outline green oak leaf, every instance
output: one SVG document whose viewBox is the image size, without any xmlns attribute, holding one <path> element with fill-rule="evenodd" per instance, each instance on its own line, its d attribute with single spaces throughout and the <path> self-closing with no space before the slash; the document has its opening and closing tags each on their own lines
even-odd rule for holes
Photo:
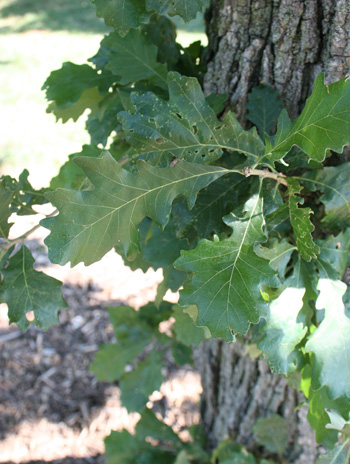
<svg viewBox="0 0 350 464">
<path fill-rule="evenodd" d="M 165 16 L 162 16 L 158 14 L 153 14 L 148 23 L 142 27 L 142 28 L 152 42 L 158 49 L 157 61 L 161 63 L 166 63 L 170 70 L 174 68 L 181 56 L 180 52 L 181 48 L 176 42 L 176 26 L 172 21 Z"/>
<path fill-rule="evenodd" d="M 133 362 L 136 357 L 141 354 L 149 341 L 148 339 L 135 342 L 131 346 L 114 344 L 115 343 L 106 344 L 101 346 L 95 356 L 94 361 L 90 364 L 89 369 L 96 377 L 98 381 L 105 381 L 112 382 L 120 379 L 124 372 L 126 365 Z"/>
<path fill-rule="evenodd" d="M 328 448 L 333 448 L 338 440 L 338 433 L 334 430 L 327 428 L 330 420 L 327 410 L 331 409 L 339 412 L 345 416 L 349 416 L 349 401 L 345 398 L 341 398 L 334 400 L 330 399 L 327 393 L 327 388 L 323 387 L 318 390 L 314 390 L 311 385 L 312 369 L 308 363 L 302 371 L 301 389 L 308 400 L 309 408 L 307 417 L 311 427 L 315 430 L 317 443 L 322 444 Z"/>
<path fill-rule="evenodd" d="M 326 428 L 336 430 L 349 437 L 350 435 L 350 422 L 346 420 L 340 415 L 338 411 L 330 409 L 328 409 L 327 412 L 328 415 L 330 420 L 330 423 L 326 425 Z"/>
<path fill-rule="evenodd" d="M 330 236 L 323 240 L 317 240 L 316 242 L 320 249 L 319 259 L 328 263 L 337 273 L 340 280 L 343 276 L 349 261 L 350 249 L 350 229 L 346 229 L 344 232 L 340 232 L 337 236 Z"/>
<path fill-rule="evenodd" d="M 266 215 L 265 220 L 266 218 L 266 228 L 269 235 L 273 234 L 279 236 L 284 235 L 290 231 L 291 227 L 290 221 L 289 212 L 288 202 L 285 202 L 278 208 L 272 212 Z"/>
<path fill-rule="evenodd" d="M 244 206 L 244 215 L 240 217 L 233 213 L 224 218 L 225 223 L 233 229 L 231 237 L 221 241 L 215 241 L 201 240 L 195 250 L 183 251 L 180 258 L 174 263 L 177 268 L 194 274 L 191 282 L 185 284 L 180 297 L 181 306 L 198 305 L 198 312 L 197 326 L 207 326 L 213 337 L 221 337 L 228 341 L 232 341 L 233 333 L 246 333 L 251 323 L 258 323 L 261 317 L 267 317 L 267 306 L 261 294 L 261 289 L 263 285 L 278 287 L 280 282 L 266 260 L 257 256 L 254 251 L 254 246 L 257 241 L 266 240 L 261 227 L 264 223 L 263 212 L 263 202 L 260 193 L 250 198 Z"/>
<path fill-rule="evenodd" d="M 88 116 L 86 123 L 86 128 L 91 138 L 91 144 L 97 145 L 101 144 L 106 147 L 109 136 L 113 131 L 117 131 L 120 126 L 116 116 L 123 108 L 120 96 L 118 92 L 111 94 L 107 94 L 99 104 L 97 112 Z"/>
<path fill-rule="evenodd" d="M 18 181 L 10 176 L 2 176 L 0 180 L 0 211 L 1 215 L 0 224 L 0 237 L 6 238 L 12 224 L 7 223 L 11 213 L 16 213 L 18 216 L 31 215 L 37 214 L 33 207 L 35 205 L 42 205 L 47 203 L 48 201 L 44 195 L 48 188 L 43 188 L 36 190 L 33 188 L 28 179 L 29 173 L 25 168 L 19 176 Z"/>
<path fill-rule="evenodd" d="M 110 435 L 105 438 L 106 457 L 107 459 L 106 464 L 135 464 L 135 458 L 141 464 L 174 464 L 176 451 L 182 445 L 181 441 L 168 425 L 163 422 L 158 420 L 152 411 L 146 408 L 141 414 L 141 417 L 135 428 L 135 433 L 133 436 L 125 429 L 120 432 L 112 431 Z M 171 446 L 169 451 L 163 450 L 159 443 L 167 442 L 167 450 Z M 147 438 L 152 439 L 157 442 L 158 446 L 153 446 Z"/>
<path fill-rule="evenodd" d="M 164 355 L 163 351 L 152 350 L 146 360 L 139 362 L 136 368 L 132 371 L 125 374 L 121 379 L 120 385 L 121 395 L 121 400 L 124 407 L 129 411 L 140 411 L 145 408 L 146 404 L 149 400 L 149 397 L 154 391 L 159 390 L 163 380 L 163 376 L 161 372 L 162 368 L 162 363 Z"/>
<path fill-rule="evenodd" d="M 278 298 L 270 303 L 266 321 L 261 330 L 264 338 L 258 343 L 258 348 L 263 352 L 263 356 L 268 362 L 272 372 L 288 375 L 299 367 L 301 355 L 299 351 L 296 347 L 306 334 L 307 328 L 302 321 L 298 321 L 298 315 L 303 305 L 303 297 L 305 293 L 305 288 L 299 288 L 287 287 Z"/>
<path fill-rule="evenodd" d="M 190 458 L 190 454 L 185 450 L 183 450 L 179 452 L 179 453 L 176 457 L 174 464 L 191 464 Z"/>
<path fill-rule="evenodd" d="M 82 261 L 87 265 L 99 260 L 116 245 L 121 248 L 128 259 L 135 257 L 139 251 L 139 239 L 138 226 L 146 216 L 154 220 L 158 226 L 165 227 L 168 221 L 173 200 L 179 195 L 185 195 L 191 208 L 194 204 L 198 190 L 230 171 L 219 167 L 198 165 L 182 162 L 173 167 L 164 169 L 152 167 L 139 160 L 137 164 L 137 172 L 131 173 L 121 168 L 109 153 L 105 153 L 100 158 L 82 157 L 75 159 L 76 163 L 85 173 L 94 186 L 94 190 L 84 191 L 75 191 L 59 189 L 47 194 L 48 198 L 61 211 L 58 216 L 40 221 L 43 226 L 51 230 L 51 233 L 45 241 L 49 248 L 49 255 L 51 262 L 64 264 L 71 260 L 72 266 Z"/>
<path fill-rule="evenodd" d="M 59 110 L 67 109 L 78 103 L 84 91 L 97 88 L 100 94 L 107 93 L 109 87 L 113 84 L 115 77 L 109 72 L 104 72 L 100 73 L 87 64 L 79 65 L 69 62 L 65 62 L 60 69 L 51 72 L 43 85 L 42 89 L 46 91 L 46 100 L 55 102 L 55 107 Z"/>
<path fill-rule="evenodd" d="M 167 268 L 172 265 L 175 260 L 180 256 L 180 251 L 189 248 L 188 242 L 184 239 L 180 239 L 176 237 L 176 230 L 173 221 L 170 221 L 162 231 L 156 224 L 152 229 L 144 249 L 144 258 L 151 263 L 151 266 L 156 270 L 161 267 L 163 268 Z"/>
<path fill-rule="evenodd" d="M 224 102 L 226 101 L 228 97 L 227 94 L 219 94 L 211 93 L 210 95 L 206 96 L 206 100 L 207 102 L 216 114 L 221 113 L 225 108 Z"/>
<path fill-rule="evenodd" d="M 344 441 L 333 449 L 329 451 L 325 454 L 320 455 L 317 464 L 348 464 L 350 461 L 350 438 Z"/>
<path fill-rule="evenodd" d="M 177 15 L 181 16 L 184 21 L 188 22 L 196 18 L 197 13 L 201 11 L 205 7 L 209 6 L 208 0 L 178 0 L 171 2 L 164 0 L 146 0 L 146 7 L 148 11 L 156 10 L 159 14 L 173 16 Z"/>
<path fill-rule="evenodd" d="M 245 182 L 245 178 L 238 174 L 231 174 L 219 179 L 200 191 L 197 198 L 195 206 L 189 210 L 184 200 L 174 202 L 172 214 L 173 214 L 173 220 L 176 226 L 178 236 L 193 242 L 198 238 L 210 238 L 214 233 L 218 235 L 223 232 L 231 231 L 221 219 L 231 211 L 233 207 L 237 207 L 239 203 L 239 199 L 245 194 L 249 184 Z"/>
<path fill-rule="evenodd" d="M 19 176 L 18 181 L 13 180 L 13 182 L 10 188 L 13 189 L 14 195 L 11 205 L 11 210 L 20 216 L 27 215 L 32 215 L 37 213 L 33 210 L 32 206 L 37 205 L 42 205 L 48 202 L 45 196 L 46 188 L 42 188 L 39 190 L 35 190 L 28 180 L 29 172 L 25 168 Z"/>
<path fill-rule="evenodd" d="M 221 441 L 217 447 L 213 450 L 211 462 L 214 462 L 220 464 L 256 464 L 256 460 L 255 460 L 253 455 L 247 452 L 247 450 L 236 442 L 232 442 L 232 438 L 228 438 Z"/>
<path fill-rule="evenodd" d="M 159 306 L 169 288 L 173 292 L 177 292 L 183 284 L 187 278 L 187 273 L 179 271 L 172 266 L 169 267 L 163 270 L 163 281 L 159 284 L 157 288 L 157 292 L 155 300 L 155 305 Z"/>
<path fill-rule="evenodd" d="M 284 277 L 287 265 L 290 260 L 292 254 L 296 247 L 290 244 L 287 239 L 283 239 L 280 241 L 274 238 L 269 241 L 268 246 L 263 246 L 259 243 L 255 249 L 255 253 L 259 256 L 265 259 L 268 259 L 270 264 L 271 268 L 278 272 L 279 277 L 282 278 Z"/>
<path fill-rule="evenodd" d="M 278 122 L 277 135 L 269 141 L 266 146 L 265 156 L 261 158 L 259 162 L 266 162 L 270 164 L 283 158 L 295 144 L 307 154 L 311 160 L 323 161 L 328 151 L 332 150 L 341 153 L 344 146 L 350 144 L 350 109 L 349 105 L 350 95 L 350 80 L 346 78 L 329 85 L 324 85 L 324 74 L 319 74 L 315 81 L 311 96 L 307 100 L 305 106 L 300 116 L 291 123 L 285 110 L 282 112 Z"/>
<path fill-rule="evenodd" d="M 248 110 L 246 118 L 254 124 L 258 129 L 259 133 L 263 138 L 265 133 L 270 134 L 275 125 L 283 107 L 282 103 L 278 96 L 278 91 L 267 85 L 263 84 L 259 84 L 258 86 L 254 87 L 248 95 L 248 101 L 245 106 Z"/>
<path fill-rule="evenodd" d="M 128 112 L 121 112 L 118 116 L 127 135 L 127 140 L 141 153 L 147 155 L 147 160 L 154 158 L 160 162 L 165 159 L 177 158 L 195 162 L 210 163 L 220 157 L 223 149 L 240 152 L 255 160 L 263 150 L 263 144 L 255 129 L 244 131 L 233 113 L 227 113 L 223 121 L 219 121 L 215 113 L 206 100 L 200 85 L 195 78 L 181 76 L 177 73 L 171 71 L 168 75 L 169 101 L 165 101 L 151 93 L 141 94 L 132 94 L 131 99 L 135 109 L 135 115 Z"/>
<path fill-rule="evenodd" d="M 186 313 L 184 309 L 179 306 L 175 306 L 173 312 L 173 316 L 175 320 L 173 327 L 176 335 L 176 339 L 188 347 L 193 345 L 198 346 L 205 337 L 205 333 L 203 328 L 197 327 L 192 319 L 188 313 Z"/>
<path fill-rule="evenodd" d="M 328 387 L 329 395 L 331 399 L 342 397 L 350 397 L 350 319 L 344 306 L 342 298 L 347 288 L 346 284 L 340 281 L 334 280 L 329 276 L 327 267 L 319 260 L 320 273 L 321 277 L 318 286 L 320 293 L 316 302 L 316 308 L 320 310 L 325 310 L 324 318 L 321 323 L 312 334 L 305 346 L 306 352 L 312 352 L 315 356 L 312 375 L 312 385 L 314 389 L 318 389 L 324 386 Z"/>
<path fill-rule="evenodd" d="M 69 160 L 61 166 L 60 170 L 57 176 L 53 177 L 50 182 L 50 189 L 54 190 L 60 188 L 66 188 L 81 189 L 86 179 L 86 176 L 84 172 L 74 161 L 74 159 L 80 156 L 93 157 L 98 158 L 101 154 L 102 150 L 94 145 L 83 145 L 81 152 L 75 153 L 69 155 Z"/>
<path fill-rule="evenodd" d="M 192 357 L 193 353 L 193 349 L 192 346 L 188 346 L 176 340 L 173 340 L 171 344 L 172 351 L 172 355 L 175 362 L 178 366 L 182 366 L 187 364 L 189 365 L 193 364 L 193 360 Z"/>
<path fill-rule="evenodd" d="M 111 382 L 122 377 L 126 364 L 133 362 L 136 357 L 142 353 L 146 346 L 154 340 L 154 335 L 151 329 L 139 316 L 139 312 L 128 306 L 119 306 L 121 307 L 109 308 L 109 315 L 117 340 L 117 344 L 113 343 L 106 344 L 101 347 L 97 353 L 94 360 L 90 365 L 90 369 L 96 376 L 99 381 L 107 381 Z"/>
<path fill-rule="evenodd" d="M 259 418 L 253 428 L 257 441 L 265 447 L 269 451 L 277 453 L 282 456 L 286 448 L 288 443 L 287 426 L 286 420 L 278 414 L 272 414 L 271 416 L 264 418 Z"/>
<path fill-rule="evenodd" d="M 103 39 L 102 43 L 107 49 L 108 64 L 106 66 L 116 77 L 117 82 L 123 85 L 144 80 L 151 80 L 151 84 L 167 89 L 167 69 L 166 65 L 157 61 L 158 49 L 143 31 L 134 29 L 129 31 L 127 35 L 123 37 L 116 33 L 112 33 Z"/>
<path fill-rule="evenodd" d="M 112 26 L 118 33 L 123 38 L 131 28 L 135 29 L 144 23 L 148 23 L 153 12 L 168 16 L 180 15 L 186 23 L 195 18 L 198 12 L 209 5 L 207 0 L 178 0 L 175 2 L 170 2 L 163 0 L 91 0 L 96 7 L 96 13 L 98 18 L 103 18 L 107 26 Z"/>
<path fill-rule="evenodd" d="M 62 109 L 58 108 L 54 101 L 49 104 L 46 111 L 48 113 L 52 113 L 56 116 L 56 121 L 62 120 L 62 123 L 66 123 L 71 118 L 75 123 L 79 118 L 85 111 L 87 109 L 91 110 L 90 114 L 93 115 L 98 112 L 99 104 L 103 99 L 96 86 L 95 88 L 84 90 L 82 93 L 78 101 L 70 106 Z"/>
<path fill-rule="evenodd" d="M 22 331 L 25 331 L 32 322 L 36 326 L 47 330 L 51 325 L 59 323 L 58 316 L 58 311 L 67 306 L 62 297 L 61 290 L 62 282 L 33 269 L 34 259 L 26 246 L 22 245 L 21 249 L 13 256 L 8 259 L 8 267 L 1 269 L 2 279 L 0 286 L 0 299 L 8 305 L 8 314 L 10 322 L 15 322 Z M 26 313 L 34 311 L 34 320 L 31 322 L 26 318 Z"/>
<path fill-rule="evenodd" d="M 310 261 L 312 259 L 316 259 L 320 251 L 318 246 L 313 241 L 311 233 L 313 232 L 314 227 L 310 220 L 310 215 L 312 212 L 311 208 L 299 208 L 298 205 L 303 203 L 303 199 L 301 199 L 299 195 L 303 187 L 296 180 L 288 177 L 287 181 L 289 194 L 289 201 L 288 199 L 290 221 L 294 231 L 294 235 L 299 252 L 306 261 Z"/>
<path fill-rule="evenodd" d="M 176 446 L 181 446 L 182 442 L 178 436 L 169 425 L 158 419 L 152 410 L 147 408 L 142 412 L 140 421 L 137 423 L 135 432 L 138 439 L 143 440 L 147 438 L 152 438 L 160 442 L 164 442 L 171 443 Z"/>
<path fill-rule="evenodd" d="M 8 220 L 12 213 L 11 208 L 11 204 L 14 194 L 14 193 L 11 189 L 7 187 L 7 181 L 4 177 L 0 179 L 0 238 L 7 238 L 11 227 L 14 223 L 9 223 Z"/>
<path fill-rule="evenodd" d="M 131 28 L 137 28 L 143 23 L 148 22 L 149 16 L 146 11 L 145 0 L 91 0 L 96 8 L 96 14 L 98 18 L 103 18 L 107 26 L 112 26 L 118 32 L 121 37 L 125 36 Z"/>
<path fill-rule="evenodd" d="M 322 220 L 326 227 L 333 229 L 337 229 L 350 226 L 350 184 L 349 180 L 350 176 L 350 162 L 347 162 L 335 167 L 326 167 L 322 169 L 317 169 L 306 174 L 305 177 L 315 182 L 315 186 L 323 193 L 320 198 L 325 207 L 325 214 Z M 309 181 L 305 185 L 310 186 Z"/>
</svg>

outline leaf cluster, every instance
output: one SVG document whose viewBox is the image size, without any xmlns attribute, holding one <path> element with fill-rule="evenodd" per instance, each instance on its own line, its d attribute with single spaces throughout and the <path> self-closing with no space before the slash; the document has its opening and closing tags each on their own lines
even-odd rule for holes
<svg viewBox="0 0 350 464">
<path fill-rule="evenodd" d="M 205 338 L 221 338 L 228 342 L 248 333 L 272 371 L 290 378 L 305 395 L 309 404 L 308 417 L 319 442 L 332 449 L 341 433 L 346 439 L 327 456 L 320 457 L 320 463 L 333 462 L 345 463 L 349 455 L 350 377 L 350 291 L 344 275 L 350 263 L 350 162 L 339 153 L 350 141 L 350 83 L 347 78 L 327 86 L 320 74 L 300 116 L 291 121 L 276 91 L 262 84 L 252 91 L 246 104 L 252 129 L 244 130 L 233 112 L 224 107 L 225 96 L 205 96 L 201 87 L 204 50 L 198 42 L 185 49 L 176 42 L 176 30 L 169 17 L 181 13 L 189 21 L 204 4 L 198 0 L 171 3 L 160 0 L 125 0 L 94 0 L 98 15 L 116 29 L 104 38 L 96 55 L 83 65 L 68 63 L 50 74 L 44 85 L 51 112 L 64 121 L 75 120 L 89 110 L 86 126 L 92 141 L 78 153 L 71 154 L 47 190 L 33 190 L 25 170 L 17 181 L 7 176 L 0 179 L 0 196 L 2 249 L 0 299 L 8 304 L 10 319 L 24 330 L 30 324 L 25 314 L 34 310 L 34 323 L 44 328 L 57 321 L 57 311 L 64 306 L 58 282 L 33 269 L 34 260 L 25 245 L 14 247 L 23 238 L 9 239 L 10 215 L 35 214 L 33 206 L 50 201 L 59 211 L 40 223 L 51 232 L 46 241 L 52 263 L 93 264 L 113 248 L 132 269 L 162 268 L 164 279 L 158 289 L 156 301 L 137 311 L 127 306 L 109 310 L 117 342 L 102 347 L 91 367 L 100 380 L 119 381 L 123 403 L 129 410 L 142 412 L 134 437 L 125 431 L 112 434 L 107 440 L 108 463 L 130 463 L 139 455 L 141 462 L 209 462 L 204 450 L 184 443 L 147 408 L 148 397 L 162 384 L 161 366 L 170 348 L 177 363 L 190 362 L 190 347 Z M 256 437 L 272 453 L 283 455 L 284 437 L 269 441 L 264 431 L 270 427 L 283 432 L 279 419 L 273 416 L 268 422 L 255 424 Z M 232 444 L 224 444 L 212 457 L 213 462 L 257 463 L 256 458 Z M 181 288 L 178 306 L 161 301 L 167 291 Z M 175 318 L 169 336 L 159 331 L 160 322 Z"/>
</svg>

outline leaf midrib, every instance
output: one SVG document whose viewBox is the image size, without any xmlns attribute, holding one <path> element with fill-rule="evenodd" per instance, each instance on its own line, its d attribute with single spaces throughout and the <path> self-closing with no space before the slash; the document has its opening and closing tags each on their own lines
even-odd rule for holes
<svg viewBox="0 0 350 464">
<path fill-rule="evenodd" d="M 66 243 L 59 251 L 69 246 L 71 242 L 75 240 L 82 234 L 86 232 L 89 228 L 91 229 L 97 224 L 117 212 L 121 209 L 127 206 L 133 202 L 137 202 L 139 199 L 157 191 L 160 191 L 165 188 L 176 184 L 182 182 L 192 179 L 207 175 L 212 175 L 217 173 L 222 172 L 222 175 L 233 172 L 240 173 L 240 171 L 234 170 L 230 170 L 221 168 L 216 171 L 207 172 L 195 175 L 191 175 L 190 177 L 178 179 L 167 184 L 161 185 L 149 190 L 144 189 L 144 193 L 126 202 L 120 206 L 116 208 L 98 205 L 76 204 L 82 207 L 98 207 L 109 208 L 113 210 L 93 223 L 86 226 L 82 225 L 83 229 Z M 98 174 L 123 187 L 127 187 L 133 189 L 135 187 L 119 183 L 99 171 Z M 52 256 L 57 256 L 59 252 L 58 251 Z M 69 202 L 69 204 L 74 204 L 73 202 Z M 113 196 L 109 191 L 108 194 Z"/>
</svg>

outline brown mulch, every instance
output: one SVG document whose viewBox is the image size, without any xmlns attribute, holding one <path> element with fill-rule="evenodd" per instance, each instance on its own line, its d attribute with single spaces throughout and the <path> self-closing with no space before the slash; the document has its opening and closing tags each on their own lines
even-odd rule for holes
<svg viewBox="0 0 350 464">
<path fill-rule="evenodd" d="M 124 266 L 119 256 L 111 252 L 100 262 L 87 268 L 81 265 L 72 270 L 66 266 L 62 268 L 49 263 L 43 245 L 43 235 L 41 230 L 27 243 L 36 259 L 37 268 L 64 281 L 63 294 L 69 307 L 60 314 L 60 325 L 51 327 L 47 332 L 31 326 L 23 335 L 14 324 L 8 326 L 6 305 L 0 305 L 0 463 L 103 464 L 103 438 L 113 430 L 120 430 L 125 427 L 131 432 L 139 417 L 136 413 L 130 414 L 120 405 L 118 385 L 98 382 L 88 367 L 99 345 L 114 340 L 114 334 L 108 318 L 107 305 L 129 304 L 137 308 L 154 298 L 157 284 L 161 279 L 161 273 L 150 272 L 144 275 L 140 270 L 134 273 Z M 166 421 L 179 432 L 187 425 L 197 422 L 199 418 L 198 405 L 200 386 L 198 374 L 188 367 L 177 371 L 168 366 L 168 380 L 164 383 L 160 392 L 154 394 L 153 401 L 167 404 L 169 409 L 161 411 Z"/>
</svg>

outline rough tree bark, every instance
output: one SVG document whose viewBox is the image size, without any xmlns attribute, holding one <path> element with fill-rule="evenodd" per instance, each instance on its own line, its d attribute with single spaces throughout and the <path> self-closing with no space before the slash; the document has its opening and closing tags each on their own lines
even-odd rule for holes
<svg viewBox="0 0 350 464">
<path fill-rule="evenodd" d="M 350 62 L 350 1 L 346 0 L 214 0 L 206 14 L 207 30 L 209 40 L 208 69 L 204 82 L 205 93 L 226 93 L 229 97 L 229 105 L 238 115 L 240 121 L 244 124 L 246 98 L 251 88 L 262 81 L 278 89 L 292 119 L 300 113 L 311 90 L 315 77 L 321 72 L 325 73 L 326 82 L 332 82 L 349 74 Z M 295 412 L 295 408 L 300 402 L 300 397 L 295 390 L 289 387 L 285 379 L 276 375 L 271 375 L 264 360 L 252 361 L 244 353 L 244 347 L 239 344 L 228 344 L 215 340 L 206 344 L 201 354 L 203 394 L 202 399 L 202 417 L 209 444 L 212 448 L 226 437 L 231 436 L 254 450 L 252 427 L 258 418 L 278 413 L 285 417 L 288 423 L 289 445 L 286 455 L 288 462 L 313 464 L 316 460 L 317 451 L 312 432 L 306 423 L 306 410 Z"/>
</svg>

